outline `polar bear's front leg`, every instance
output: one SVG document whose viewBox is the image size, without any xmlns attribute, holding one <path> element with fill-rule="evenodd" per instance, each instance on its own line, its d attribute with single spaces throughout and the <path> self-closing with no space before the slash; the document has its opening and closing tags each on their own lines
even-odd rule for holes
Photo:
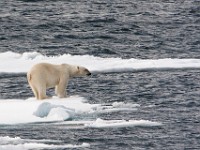
<svg viewBox="0 0 200 150">
<path fill-rule="evenodd" d="M 60 79 L 60 81 L 58 85 L 56 86 L 55 87 L 55 92 L 56 94 L 59 98 L 63 98 L 67 97 L 66 86 L 68 84 L 68 80 L 64 78 L 65 79 Z"/>
<path fill-rule="evenodd" d="M 62 91 L 61 92 L 61 87 L 57 85 L 56 87 L 55 85 L 55 93 L 59 98 L 63 98 L 66 97 L 66 90 Z"/>
</svg>

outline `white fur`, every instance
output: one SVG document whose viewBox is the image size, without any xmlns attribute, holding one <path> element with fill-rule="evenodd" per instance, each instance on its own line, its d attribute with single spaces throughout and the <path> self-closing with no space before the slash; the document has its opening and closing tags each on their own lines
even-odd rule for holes
<svg viewBox="0 0 200 150">
<path fill-rule="evenodd" d="M 66 97 L 66 87 L 70 78 L 72 77 L 79 76 L 84 76 L 92 74 L 86 68 L 79 66 L 75 66 L 67 64 L 55 65 L 47 63 L 40 63 L 35 65 L 31 68 L 31 69 L 27 74 L 27 76 L 28 82 L 34 94 L 37 99 L 43 99 L 47 98 L 46 93 L 46 89 L 55 87 L 55 92 L 57 96 L 61 98 Z"/>
</svg>

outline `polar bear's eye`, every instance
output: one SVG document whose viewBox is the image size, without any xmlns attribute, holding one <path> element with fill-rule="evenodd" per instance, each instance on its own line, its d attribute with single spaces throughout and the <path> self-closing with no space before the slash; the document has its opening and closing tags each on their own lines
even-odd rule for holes
<svg viewBox="0 0 200 150">
<path fill-rule="evenodd" d="M 79 70 L 79 66 L 77 66 L 78 71 Z"/>
</svg>

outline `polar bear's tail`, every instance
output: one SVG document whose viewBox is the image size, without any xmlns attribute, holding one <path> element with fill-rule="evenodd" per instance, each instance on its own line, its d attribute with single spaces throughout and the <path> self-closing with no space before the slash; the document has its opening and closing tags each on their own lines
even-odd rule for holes
<svg viewBox="0 0 200 150">
<path fill-rule="evenodd" d="M 30 73 L 27 73 L 27 77 L 28 81 L 31 81 L 32 78 Z"/>
</svg>

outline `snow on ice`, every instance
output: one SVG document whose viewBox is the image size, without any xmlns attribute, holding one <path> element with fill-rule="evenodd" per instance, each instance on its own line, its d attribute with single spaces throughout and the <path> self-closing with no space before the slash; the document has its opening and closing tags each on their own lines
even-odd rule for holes
<svg viewBox="0 0 200 150">
<path fill-rule="evenodd" d="M 140 70 L 163 69 L 172 69 L 193 68 L 200 68 L 200 59 L 173 59 L 169 58 L 163 59 L 138 59 L 130 58 L 132 59 L 112 58 L 105 58 L 97 57 L 89 55 L 74 55 L 66 54 L 55 56 L 45 56 L 37 52 L 26 52 L 22 54 L 18 53 L 10 52 L 3 52 L 5 53 L 0 53 L 1 64 L 0 65 L 0 72 L 5 73 L 24 73 L 28 71 L 34 64 L 42 62 L 50 62 L 54 64 L 68 63 L 69 64 L 79 65 L 83 66 L 87 68 L 92 72 L 116 72 L 133 71 Z"/>
</svg>

